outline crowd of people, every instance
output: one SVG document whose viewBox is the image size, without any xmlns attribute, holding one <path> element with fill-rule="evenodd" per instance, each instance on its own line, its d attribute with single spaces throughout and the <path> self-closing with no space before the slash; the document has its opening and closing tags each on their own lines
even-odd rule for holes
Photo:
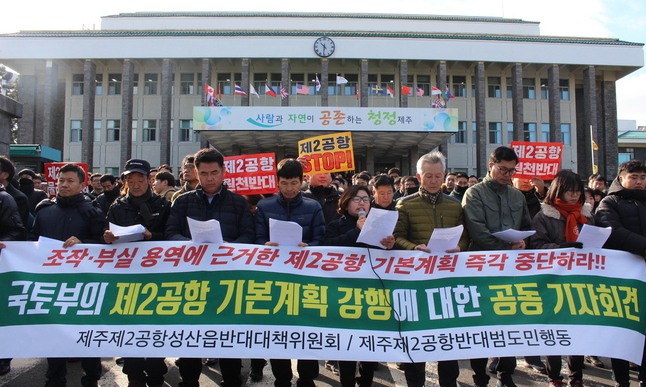
<svg viewBox="0 0 646 387">
<path fill-rule="evenodd" d="M 299 223 L 304 230 L 300 246 L 363 246 L 357 239 L 371 208 L 398 211 L 398 221 L 392 234 L 381 241 L 381 248 L 430 252 L 426 244 L 434 229 L 464 225 L 464 231 L 457 245 L 447 252 L 499 250 L 583 248 L 576 238 L 583 223 L 613 228 L 606 247 L 646 256 L 646 166 L 637 159 L 623 164 L 609 187 L 602 176 L 592 175 L 586 186 L 577 173 L 563 170 L 548 185 L 541 179 L 514 178 L 519 157 L 510 147 L 499 147 L 491 153 L 486 176 L 482 178 L 447 171 L 446 158 L 438 151 L 428 152 L 417 161 L 415 176 L 402 176 L 397 167 L 375 177 L 365 171 L 346 177 L 327 173 L 304 176 L 302 162 L 297 159 L 283 159 L 276 165 L 278 194 L 241 196 L 229 190 L 224 181 L 226 174 L 223 155 L 214 149 L 203 149 L 183 159 L 178 180 L 167 164 L 153 169 L 146 160 L 130 159 L 119 176 L 92 174 L 88 179 L 82 168 L 70 163 L 60 169 L 56 196 L 51 198 L 41 189 L 42 177 L 28 169 L 16 173 L 14 164 L 6 157 L 0 155 L 0 241 L 36 240 L 41 236 L 61 240 L 65 249 L 80 243 L 112 243 L 118 238 L 107 227 L 108 222 L 121 226 L 144 225 L 144 240 L 191 240 L 187 217 L 202 221 L 217 219 L 220 223 L 225 242 L 278 246 L 269 236 L 269 219 L 288 220 Z M 552 386 L 582 386 L 584 362 L 604 367 L 595 356 L 568 356 L 569 381 L 563 382 L 560 356 L 547 356 L 545 364 L 537 354 L 526 358 L 528 364 L 547 375 Z M 124 358 L 122 367 L 131 387 L 162 386 L 168 369 L 164 358 Z M 490 380 L 488 372 L 497 374 L 497 387 L 514 387 L 515 356 L 490 359 L 471 359 L 475 386 L 487 386 Z M 344 387 L 371 386 L 377 362 L 329 361 Z M 180 358 L 176 361 L 182 380 L 180 387 L 198 387 L 204 358 Z M 206 359 L 220 366 L 224 387 L 241 387 L 241 359 Z M 294 376 L 289 359 L 269 359 L 276 387 L 289 387 Z M 48 358 L 47 386 L 66 386 L 66 358 Z M 319 373 L 318 361 L 299 359 L 297 387 L 312 387 Z M 439 386 L 456 387 L 460 369 L 457 360 L 438 362 Z M 426 379 L 425 363 L 403 363 L 402 367 L 409 387 L 423 387 Z M 82 358 L 81 364 L 85 373 L 80 383 L 84 386 L 96 386 L 101 374 L 100 358 Z M 614 378 L 619 387 L 629 386 L 631 364 L 621 359 L 611 359 Z M 537 231 L 530 239 L 507 243 L 495 237 L 491 233 L 511 229 Z M 251 360 L 251 380 L 262 380 L 266 359 Z M 1 359 L 0 374 L 10 372 L 10 359 Z"/>
</svg>

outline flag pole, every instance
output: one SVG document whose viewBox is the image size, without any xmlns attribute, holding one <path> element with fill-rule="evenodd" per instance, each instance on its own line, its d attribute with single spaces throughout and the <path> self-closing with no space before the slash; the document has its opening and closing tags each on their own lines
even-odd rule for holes
<svg viewBox="0 0 646 387">
<path fill-rule="evenodd" d="M 591 154 L 592 170 L 593 174 L 598 172 L 596 171 L 595 170 L 594 150 L 594 143 L 593 128 L 591 124 L 590 126 L 590 131 L 591 141 L 590 145 L 591 149 Z"/>
</svg>

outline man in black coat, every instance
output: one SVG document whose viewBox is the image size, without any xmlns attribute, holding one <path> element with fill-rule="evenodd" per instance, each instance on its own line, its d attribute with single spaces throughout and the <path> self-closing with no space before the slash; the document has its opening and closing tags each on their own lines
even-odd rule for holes
<svg viewBox="0 0 646 387">
<path fill-rule="evenodd" d="M 29 201 L 26 195 L 21 192 L 14 184 L 14 178 L 16 171 L 15 167 L 12 161 L 5 156 L 0 156 L 0 184 L 2 184 L 7 192 L 13 197 L 17 205 L 23 225 L 27 227 L 30 223 L 30 218 Z"/>
<path fill-rule="evenodd" d="M 32 240 L 37 240 L 40 236 L 63 241 L 62 248 L 69 248 L 80 243 L 99 243 L 103 232 L 105 219 L 101 210 L 92 205 L 91 201 L 83 194 L 86 178 L 84 170 L 79 166 L 72 164 L 67 164 L 60 169 L 58 177 L 58 193 L 56 198 L 42 201 L 36 208 L 36 214 L 31 234 Z M 47 379 L 47 386 L 57 387 L 66 385 L 67 365 L 67 358 L 48 358 Z M 86 387 L 93 387 L 98 386 L 97 382 L 101 376 L 102 371 L 100 358 L 82 358 L 81 363 L 85 373 L 81 380 L 81 386 Z"/>
</svg>

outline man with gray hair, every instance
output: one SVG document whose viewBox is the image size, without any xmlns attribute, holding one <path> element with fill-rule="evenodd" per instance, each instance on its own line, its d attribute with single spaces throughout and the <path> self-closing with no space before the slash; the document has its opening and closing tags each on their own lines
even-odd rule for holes
<svg viewBox="0 0 646 387">
<path fill-rule="evenodd" d="M 411 194 L 400 199 L 396 205 L 399 215 L 397 223 L 393 234 L 396 239 L 395 249 L 419 250 L 431 253 L 426 244 L 436 227 L 441 228 L 454 227 L 463 224 L 463 212 L 460 202 L 442 192 L 442 185 L 445 179 L 446 165 L 446 159 L 440 151 L 433 151 L 424 155 L 418 160 L 416 177 L 421 183 L 418 192 Z M 458 361 L 439 361 L 438 366 L 439 385 L 443 387 L 457 387 L 457 378 L 459 374 Z M 423 387 L 425 383 L 425 363 L 405 363 L 404 369 L 408 387 Z M 454 252 L 463 251 L 468 248 L 469 237 L 464 231 L 457 247 L 446 252 Z"/>
</svg>

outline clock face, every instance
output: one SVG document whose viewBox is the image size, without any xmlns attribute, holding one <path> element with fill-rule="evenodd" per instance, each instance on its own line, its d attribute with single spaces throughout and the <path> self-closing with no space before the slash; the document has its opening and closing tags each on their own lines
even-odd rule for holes
<svg viewBox="0 0 646 387">
<path fill-rule="evenodd" d="M 329 57 L 334 53 L 335 49 L 335 44 L 331 38 L 327 37 L 320 37 L 315 41 L 314 46 L 314 50 L 317 55 L 321 57 Z"/>
</svg>

